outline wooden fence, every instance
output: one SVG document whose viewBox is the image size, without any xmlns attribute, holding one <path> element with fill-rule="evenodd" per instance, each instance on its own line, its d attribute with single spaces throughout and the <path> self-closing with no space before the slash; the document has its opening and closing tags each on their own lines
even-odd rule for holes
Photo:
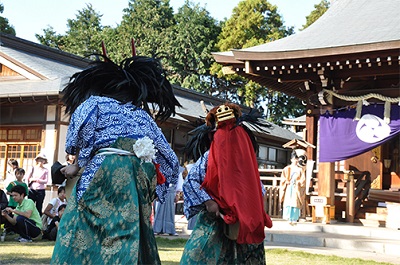
<svg viewBox="0 0 400 265">
<path fill-rule="evenodd" d="M 279 194 L 280 176 L 283 169 L 259 169 L 260 175 L 260 179 L 264 185 L 265 189 L 266 189 L 266 193 L 264 197 L 264 207 L 266 212 L 270 217 L 279 218 L 282 216 L 281 208 L 281 204 L 279 201 Z"/>
</svg>

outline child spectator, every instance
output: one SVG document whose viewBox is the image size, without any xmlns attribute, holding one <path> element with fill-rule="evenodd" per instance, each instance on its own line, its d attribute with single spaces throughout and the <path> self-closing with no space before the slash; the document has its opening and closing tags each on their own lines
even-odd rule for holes
<svg viewBox="0 0 400 265">
<path fill-rule="evenodd" d="M 64 186 L 60 186 L 58 189 L 58 197 L 52 199 L 47 206 L 44 211 L 44 214 L 48 217 L 47 220 L 46 219 L 48 226 L 51 222 L 53 218 L 54 219 L 58 214 L 58 210 L 59 206 L 60 206 L 67 203 L 65 191 L 65 187 Z"/>
<path fill-rule="evenodd" d="M 54 241 L 56 240 L 58 230 L 58 226 L 63 214 L 66 207 L 66 204 L 63 204 L 58 207 L 58 215 L 53 218 L 51 222 L 48 226 L 46 231 L 43 232 L 43 239 L 46 239 Z"/>
<path fill-rule="evenodd" d="M 8 206 L 14 209 L 17 207 L 18 203 L 12 198 L 11 193 L 12 188 L 17 185 L 23 186 L 25 189 L 27 195 L 29 191 L 27 185 L 24 181 L 23 183 L 23 179 L 25 175 L 25 170 L 22 168 L 18 168 L 15 170 L 15 174 L 16 180 L 12 181 L 6 188 L 7 192 L 7 195 L 10 195 Z"/>
</svg>

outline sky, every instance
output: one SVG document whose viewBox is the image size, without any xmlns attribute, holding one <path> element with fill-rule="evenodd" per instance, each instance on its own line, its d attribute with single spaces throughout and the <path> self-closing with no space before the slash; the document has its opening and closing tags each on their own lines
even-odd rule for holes
<svg viewBox="0 0 400 265">
<path fill-rule="evenodd" d="M 67 19 L 75 19 L 78 12 L 86 7 L 86 3 L 91 3 L 93 8 L 99 13 L 103 15 L 101 22 L 103 26 L 110 26 L 114 27 L 121 22 L 123 9 L 128 7 L 128 0 L 26 0 L 0 0 L 4 7 L 4 11 L 0 16 L 7 18 L 9 23 L 15 28 L 17 37 L 36 42 L 38 42 L 34 34 L 43 34 L 43 29 L 47 28 L 51 25 L 58 34 L 65 34 L 67 27 Z M 306 23 L 306 18 L 314 8 L 314 5 L 321 2 L 321 0 L 267 0 L 272 4 L 276 5 L 287 27 L 294 26 L 296 32 Z M 191 0 L 195 3 L 198 3 L 209 11 L 211 16 L 218 20 L 222 20 L 230 17 L 233 9 L 241 0 Z M 184 4 L 185 0 L 170 0 L 170 4 L 174 9 L 175 12 Z"/>
</svg>

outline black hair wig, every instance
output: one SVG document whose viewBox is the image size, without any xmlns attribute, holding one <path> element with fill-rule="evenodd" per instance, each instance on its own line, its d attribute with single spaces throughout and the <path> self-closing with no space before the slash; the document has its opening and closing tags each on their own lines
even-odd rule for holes
<svg viewBox="0 0 400 265">
<path fill-rule="evenodd" d="M 141 107 L 151 115 L 152 115 L 149 105 L 150 103 L 153 112 L 155 113 L 155 119 L 165 120 L 175 113 L 175 106 L 181 107 L 173 92 L 172 86 L 168 80 L 159 60 L 153 58 L 141 56 L 136 56 L 124 59 L 119 66 L 103 55 L 96 55 L 103 57 L 104 61 L 97 60 L 91 63 L 91 67 L 80 72 L 75 73 L 70 79 L 68 83 L 61 93 L 63 94 L 62 101 L 66 104 L 66 114 L 72 114 L 80 104 L 91 96 L 104 96 L 116 99 L 122 103 L 126 103 L 130 102 L 136 106 Z"/>
</svg>

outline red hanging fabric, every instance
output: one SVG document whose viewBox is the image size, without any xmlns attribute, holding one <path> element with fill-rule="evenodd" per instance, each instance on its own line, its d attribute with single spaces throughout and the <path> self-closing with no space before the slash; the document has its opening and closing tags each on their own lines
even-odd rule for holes
<svg viewBox="0 0 400 265">
<path fill-rule="evenodd" d="M 240 126 L 235 127 L 235 120 L 232 119 L 219 124 L 212 143 L 210 149 L 206 176 L 202 186 L 215 200 L 225 215 L 224 221 L 228 224 L 232 224 L 239 220 L 240 225 L 237 243 L 242 244 L 248 244 L 261 243 L 265 238 L 264 227 L 272 227 L 272 222 L 270 218 L 264 211 L 262 193 L 256 156 L 250 139 L 244 129 Z"/>
</svg>

